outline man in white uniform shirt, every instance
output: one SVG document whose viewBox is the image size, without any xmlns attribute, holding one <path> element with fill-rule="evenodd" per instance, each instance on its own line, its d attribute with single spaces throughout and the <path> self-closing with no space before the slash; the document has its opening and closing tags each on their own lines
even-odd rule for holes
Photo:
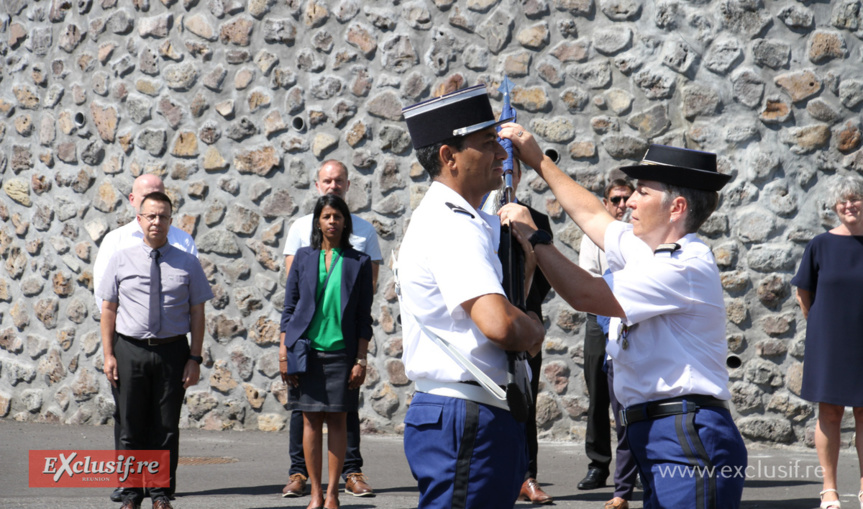
<svg viewBox="0 0 863 509">
<path fill-rule="evenodd" d="M 94 289 L 99 289 L 109 262 L 112 256 L 117 252 L 127 248 L 141 244 L 145 238 L 138 221 L 133 218 L 129 223 L 110 232 L 103 238 L 93 266 L 93 279 Z M 165 193 L 164 185 L 160 177 L 152 174 L 143 174 L 136 178 L 128 198 L 129 202 L 136 214 L 140 213 L 141 202 L 145 196 L 153 192 Z M 171 246 L 196 256 L 198 252 L 193 239 L 189 234 L 171 224 L 168 233 L 167 241 Z M 115 449 L 120 450 L 120 434 L 122 426 L 119 411 L 115 407 L 114 416 Z M 123 500 L 123 488 L 117 488 L 111 495 L 111 500 L 118 502 Z M 102 299 L 93 291 L 97 309 L 102 310 Z M 172 485 L 169 494 L 172 499 L 175 486 Z"/>
<path fill-rule="evenodd" d="M 345 480 L 345 492 L 360 497 L 374 496 L 373 490 L 362 472 L 363 460 L 360 450 L 360 424 L 358 412 L 347 412 L 347 449 L 342 475 Z M 303 426 L 302 412 L 294 411 L 291 415 L 289 431 L 291 465 L 289 469 L 289 479 L 282 491 L 282 497 L 297 497 L 305 494 L 308 473 L 306 468 L 302 442 Z M 376 230 L 372 224 L 355 214 L 351 214 L 353 227 L 350 239 L 353 248 L 369 255 L 372 262 L 372 284 L 375 291 L 382 257 Z M 333 194 L 345 200 L 350 186 L 347 167 L 337 160 L 326 160 L 320 166 L 315 186 L 319 195 Z M 296 252 L 302 247 L 309 246 L 312 229 L 312 213 L 295 220 L 290 227 L 284 250 L 286 273 L 289 273 Z"/>
<path fill-rule="evenodd" d="M 479 210 L 483 195 L 501 186 L 502 164 L 508 155 L 497 139 L 494 117 L 484 84 L 414 105 L 403 110 L 419 161 L 433 180 L 419 207 L 415 210 L 399 251 L 398 276 L 402 297 L 403 359 L 407 376 L 415 382 L 415 393 L 405 418 L 404 449 L 411 470 L 419 485 L 419 508 L 513 508 L 528 467 L 524 425 L 514 419 L 505 401 L 501 402 L 479 385 L 474 377 L 419 328 L 420 324 L 445 339 L 497 385 L 507 384 L 507 351 L 538 353 L 546 331 L 535 313 L 526 314 L 508 302 L 502 287 L 502 268 L 497 252 L 500 236 L 499 218 Z M 535 265 L 533 257 L 527 252 L 527 280 L 532 276 Z"/>
<path fill-rule="evenodd" d="M 736 509 L 740 505 L 747 461 L 746 447 L 728 409 L 726 319 L 722 289 L 718 269 L 709 247 L 693 235 L 718 205 L 718 192 L 731 178 L 716 171 L 716 154 L 651 144 L 641 164 L 620 169 L 639 184 L 626 205 L 632 209 L 631 224 L 615 221 L 591 193 L 576 183 L 543 154 L 534 138 L 517 124 L 505 124 L 500 136 L 512 140 L 516 156 L 539 172 L 570 217 L 605 252 L 611 272 L 598 279 L 571 262 L 551 245 L 535 245 L 537 261 L 556 292 L 577 310 L 612 317 L 607 350 L 615 365 L 614 392 L 624 408 L 620 416 L 627 428 L 626 433 L 644 485 L 644 508 L 682 508 Z M 501 210 L 502 221 L 512 221 L 521 242 L 535 231 L 527 210 L 511 204 Z M 691 467 L 675 475 L 676 469 L 682 465 Z"/>
</svg>

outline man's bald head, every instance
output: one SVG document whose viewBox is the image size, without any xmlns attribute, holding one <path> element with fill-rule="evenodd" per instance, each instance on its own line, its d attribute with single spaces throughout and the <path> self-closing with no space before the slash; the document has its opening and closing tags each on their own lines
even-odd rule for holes
<svg viewBox="0 0 863 509">
<path fill-rule="evenodd" d="M 349 189 L 350 183 L 348 179 L 348 170 L 346 166 L 339 161 L 330 159 L 324 162 L 318 172 L 318 177 L 315 183 L 316 188 L 320 195 L 333 194 L 338 196 L 344 200 Z"/>
<path fill-rule="evenodd" d="M 153 192 L 165 193 L 164 185 L 160 177 L 152 174 L 143 174 L 135 179 L 129 198 L 130 203 L 136 211 L 136 213 L 140 213 L 140 207 L 144 197 Z"/>
</svg>

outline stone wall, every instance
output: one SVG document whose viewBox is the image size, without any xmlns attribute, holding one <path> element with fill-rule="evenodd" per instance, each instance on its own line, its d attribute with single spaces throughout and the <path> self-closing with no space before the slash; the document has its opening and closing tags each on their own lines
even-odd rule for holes
<svg viewBox="0 0 863 509">
<path fill-rule="evenodd" d="M 700 233 L 715 251 L 726 293 L 729 349 L 744 362 L 730 374 L 738 423 L 747 439 L 811 444 L 815 408 L 799 398 L 805 325 L 788 284 L 807 241 L 836 221 L 818 199 L 828 175 L 863 171 L 859 118 L 863 96 L 863 20 L 860 0 L 813 2 L 741 0 L 459 0 L 5 0 L 0 7 L 0 197 L 0 416 L 18 420 L 105 424 L 114 406 L 101 366 L 98 314 L 92 295 L 92 262 L 106 232 L 134 218 L 126 199 L 134 177 L 146 171 L 161 175 L 177 207 L 175 224 L 194 236 L 217 298 L 207 304 L 207 332 L 201 383 L 188 391 L 183 426 L 279 430 L 285 426 L 284 390 L 277 374 L 277 328 L 284 291 L 281 251 L 290 222 L 311 209 L 314 173 L 323 158 L 338 158 L 350 166 L 349 206 L 376 226 L 386 254 L 374 307 L 375 334 L 361 414 L 366 431 L 398 432 L 413 390 L 402 369 L 398 307 L 387 263 L 429 181 L 415 162 L 400 108 L 468 84 L 487 83 L 499 108 L 498 84 L 505 72 L 517 85 L 512 97 L 521 122 L 537 133 L 544 147 L 560 155 L 560 165 L 587 187 L 599 192 L 608 170 L 639 159 L 650 141 L 718 152 L 722 171 L 734 175 L 718 210 Z M 548 330 L 538 416 L 542 437 L 580 439 L 587 405 L 581 369 L 584 317 L 553 294 L 546 305 Z M 574 260 L 581 235 L 540 180 L 528 172 L 518 198 L 550 213 L 557 244 Z"/>
</svg>

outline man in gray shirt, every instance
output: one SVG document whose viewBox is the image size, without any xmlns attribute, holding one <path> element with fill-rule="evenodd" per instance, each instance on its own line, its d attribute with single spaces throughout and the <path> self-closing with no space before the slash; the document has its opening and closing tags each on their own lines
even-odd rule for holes
<svg viewBox="0 0 863 509">
<path fill-rule="evenodd" d="M 172 207 L 170 199 L 164 193 L 154 192 L 144 196 L 137 219 L 143 233 L 143 243 L 116 252 L 109 261 L 97 293 L 102 302 L 101 331 L 105 373 L 109 380 L 121 420 L 120 443 L 123 450 L 170 450 L 170 476 L 174 485 L 178 458 L 180 414 L 186 388 L 198 383 L 205 326 L 204 304 L 214 296 L 197 258 L 170 245 L 167 238 L 171 221 Z M 137 509 L 144 497 L 143 487 L 123 491 L 123 509 Z M 154 509 L 171 509 L 167 488 L 158 487 L 149 489 Z M 191 347 L 186 339 L 191 332 Z"/>
<path fill-rule="evenodd" d="M 133 220 L 128 223 L 109 232 L 102 241 L 93 266 L 93 274 L 94 290 L 99 288 L 109 261 L 115 253 L 123 249 L 141 244 L 144 234 L 137 220 Z M 155 174 L 142 174 L 135 179 L 128 200 L 134 211 L 138 214 L 144 196 L 152 192 L 166 192 L 162 179 Z M 197 256 L 198 252 L 193 239 L 188 233 L 174 226 L 170 226 L 166 241 L 174 247 Z M 121 449 L 120 440 L 121 422 L 120 417 L 115 410 L 114 419 L 115 449 Z M 111 501 L 121 502 L 123 498 L 123 488 L 118 488 L 111 493 Z M 97 295 L 95 299 L 97 308 L 101 311 L 102 301 Z M 173 499 L 174 485 L 169 491 L 169 496 Z"/>
</svg>

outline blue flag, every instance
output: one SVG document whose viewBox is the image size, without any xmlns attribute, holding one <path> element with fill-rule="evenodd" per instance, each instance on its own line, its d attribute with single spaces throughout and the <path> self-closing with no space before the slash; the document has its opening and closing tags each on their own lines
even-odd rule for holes
<svg viewBox="0 0 863 509">
<path fill-rule="evenodd" d="M 498 138 L 501 144 L 509 155 L 503 164 L 504 178 L 504 194 L 503 198 L 506 203 L 512 202 L 514 198 L 514 194 L 512 178 L 514 166 L 512 143 L 509 139 Z M 505 74 L 503 81 L 498 90 L 503 93 L 503 106 L 500 119 L 508 119 L 512 122 L 516 122 L 516 111 L 512 108 L 510 93 L 514 85 Z M 502 128 L 498 125 L 498 132 Z"/>
</svg>

